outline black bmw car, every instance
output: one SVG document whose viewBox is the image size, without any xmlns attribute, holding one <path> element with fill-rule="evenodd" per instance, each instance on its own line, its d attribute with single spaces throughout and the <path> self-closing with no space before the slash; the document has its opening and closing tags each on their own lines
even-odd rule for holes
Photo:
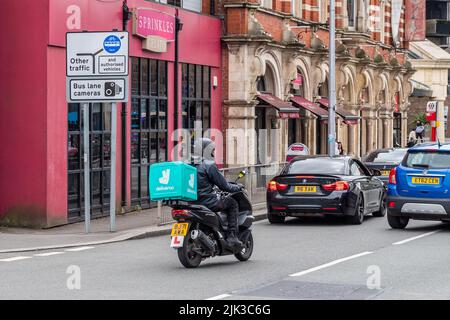
<svg viewBox="0 0 450 320">
<path fill-rule="evenodd" d="M 314 215 L 322 216 L 331 215 L 345 216 L 353 224 L 362 224 L 365 215 L 371 214 L 379 218 L 386 214 L 386 188 L 383 183 L 378 177 L 381 173 L 377 170 L 371 171 L 359 160 L 349 157 L 309 156 L 297 157 L 285 166 L 280 174 L 272 179 L 268 184 L 267 191 L 268 220 L 272 223 L 283 223 L 286 216 L 298 217 Z"/>
<path fill-rule="evenodd" d="M 380 171 L 382 175 L 378 178 L 383 181 L 386 186 L 388 183 L 390 171 L 401 163 L 408 150 L 407 148 L 387 148 L 385 149 L 379 149 L 374 151 L 370 153 L 363 159 L 363 163 L 370 169 L 376 169 Z"/>
</svg>

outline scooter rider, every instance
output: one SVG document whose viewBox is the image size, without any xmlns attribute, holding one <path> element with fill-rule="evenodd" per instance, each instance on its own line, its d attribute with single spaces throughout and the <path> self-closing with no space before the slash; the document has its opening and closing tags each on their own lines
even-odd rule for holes
<svg viewBox="0 0 450 320">
<path fill-rule="evenodd" d="M 231 193 L 240 192 L 243 186 L 230 184 L 220 172 L 215 163 L 215 144 L 211 139 L 205 138 L 199 138 L 194 142 L 193 163 L 197 169 L 197 185 L 198 199 L 195 204 L 203 205 L 215 212 L 221 212 L 226 214 L 228 219 L 228 227 L 227 242 L 231 247 L 238 249 L 244 245 L 238 238 L 238 204 L 236 200 L 231 197 L 221 198 L 219 194 L 212 188 L 216 186 L 221 190 Z"/>
</svg>

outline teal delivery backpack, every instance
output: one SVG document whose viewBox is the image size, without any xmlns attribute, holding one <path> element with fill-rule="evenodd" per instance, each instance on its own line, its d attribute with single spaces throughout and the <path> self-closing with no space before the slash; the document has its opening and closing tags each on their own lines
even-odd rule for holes
<svg viewBox="0 0 450 320">
<path fill-rule="evenodd" d="M 197 200 L 197 168 L 180 161 L 175 162 L 171 162 L 157 163 L 150 166 L 149 181 L 149 192 L 151 201 L 173 200 L 192 201 Z"/>
</svg>

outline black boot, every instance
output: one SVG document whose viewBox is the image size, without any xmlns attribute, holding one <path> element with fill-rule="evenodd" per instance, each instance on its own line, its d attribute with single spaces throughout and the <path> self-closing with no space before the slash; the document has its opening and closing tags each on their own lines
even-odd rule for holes
<svg viewBox="0 0 450 320">
<path fill-rule="evenodd" d="M 227 241 L 228 246 L 236 250 L 238 250 L 243 247 L 243 244 L 239 239 L 236 232 L 237 231 L 231 230 L 228 232 Z"/>
</svg>

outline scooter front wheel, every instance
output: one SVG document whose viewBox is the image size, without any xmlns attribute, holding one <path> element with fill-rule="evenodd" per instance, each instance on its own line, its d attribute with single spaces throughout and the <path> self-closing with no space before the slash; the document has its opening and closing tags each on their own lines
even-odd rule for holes
<svg viewBox="0 0 450 320">
<path fill-rule="evenodd" d="M 253 252 L 253 250 L 254 244 L 252 234 L 250 231 L 249 234 L 244 236 L 240 239 L 244 244 L 244 248 L 239 252 L 235 254 L 235 257 L 240 261 L 244 261 L 242 262 L 249 260 Z"/>
<path fill-rule="evenodd" d="M 202 256 L 194 251 L 193 250 L 195 244 L 191 236 L 192 235 L 189 231 L 185 239 L 182 247 L 177 250 L 178 256 L 179 259 L 182 265 L 187 268 L 195 268 L 199 266 L 202 260 Z"/>
</svg>

